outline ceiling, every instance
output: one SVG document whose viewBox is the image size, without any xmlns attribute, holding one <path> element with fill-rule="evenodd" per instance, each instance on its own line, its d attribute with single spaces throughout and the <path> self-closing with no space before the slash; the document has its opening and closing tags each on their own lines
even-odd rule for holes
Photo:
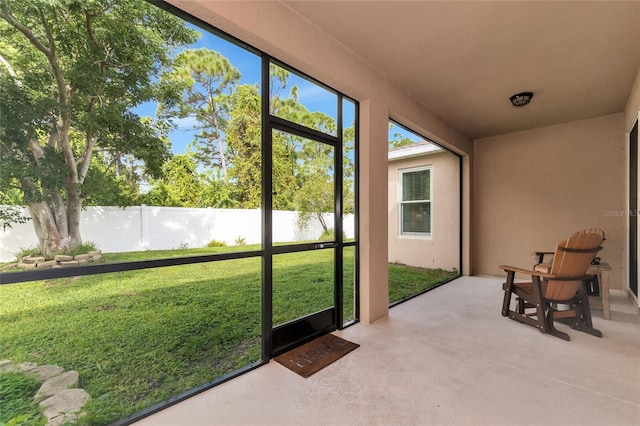
<svg viewBox="0 0 640 426">
<path fill-rule="evenodd" d="M 285 5 L 315 24 L 363 59 L 432 112 L 473 139 L 622 112 L 640 66 L 640 1 L 569 2 L 403 1 L 282 1 Z M 508 97 L 521 91 L 531 91 L 535 94 L 530 105 L 518 108 L 512 106 Z"/>
</svg>

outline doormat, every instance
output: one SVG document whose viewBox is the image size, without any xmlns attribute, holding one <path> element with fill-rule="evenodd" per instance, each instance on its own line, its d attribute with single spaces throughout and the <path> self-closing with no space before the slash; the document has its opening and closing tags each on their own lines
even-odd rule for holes
<svg viewBox="0 0 640 426">
<path fill-rule="evenodd" d="M 303 377 L 308 377 L 352 351 L 361 345 L 346 340 L 331 334 L 327 334 L 276 357 L 274 360 Z"/>
</svg>

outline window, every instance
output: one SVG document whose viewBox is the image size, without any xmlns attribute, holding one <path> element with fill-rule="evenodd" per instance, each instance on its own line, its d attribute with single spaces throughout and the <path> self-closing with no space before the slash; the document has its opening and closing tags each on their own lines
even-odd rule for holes
<svg viewBox="0 0 640 426">
<path fill-rule="evenodd" d="M 401 235 L 431 236 L 431 168 L 425 167 L 405 170 L 400 170 L 400 207 L 401 211 L 400 218 L 400 231 Z"/>
</svg>

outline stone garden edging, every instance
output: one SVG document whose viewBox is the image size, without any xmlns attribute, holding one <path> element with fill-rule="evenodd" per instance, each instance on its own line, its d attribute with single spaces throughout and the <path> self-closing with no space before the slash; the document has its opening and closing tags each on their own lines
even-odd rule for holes
<svg viewBox="0 0 640 426">
<path fill-rule="evenodd" d="M 90 398 L 90 394 L 80 387 L 79 374 L 74 370 L 66 371 L 61 367 L 53 365 L 41 365 L 30 362 L 15 364 L 8 360 L 0 360 L 0 372 L 22 372 L 43 382 L 33 399 L 38 403 L 47 421 L 46 426 L 57 426 L 70 423 L 74 423 L 86 414 L 81 409 Z"/>
<path fill-rule="evenodd" d="M 82 265 L 91 262 L 96 262 L 100 260 L 102 256 L 101 250 L 96 250 L 85 254 L 81 254 L 73 256 L 67 255 L 55 255 L 53 259 L 48 260 L 42 256 L 25 256 L 19 259 L 19 260 L 15 267 L 27 269 L 40 269 L 56 267 L 62 267 Z"/>
</svg>

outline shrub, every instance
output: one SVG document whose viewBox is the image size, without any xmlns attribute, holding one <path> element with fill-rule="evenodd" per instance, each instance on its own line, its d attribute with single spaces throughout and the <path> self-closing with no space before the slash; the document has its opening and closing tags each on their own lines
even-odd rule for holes
<svg viewBox="0 0 640 426">
<path fill-rule="evenodd" d="M 334 230 L 335 229 L 331 228 L 322 232 L 321 236 L 319 238 L 320 241 L 333 241 L 335 240 L 334 235 Z M 346 240 L 346 235 L 343 231 L 343 240 Z"/>
<path fill-rule="evenodd" d="M 28 256 L 43 256 L 42 252 L 39 246 L 35 246 L 24 248 L 20 248 L 20 250 L 16 253 L 16 257 L 19 259 Z"/>
<path fill-rule="evenodd" d="M 210 248 L 217 247 L 226 247 L 226 243 L 223 241 L 212 240 L 205 246 Z"/>
<path fill-rule="evenodd" d="M 238 236 L 235 241 L 235 245 L 239 246 L 243 246 L 246 245 L 246 241 L 245 238 Z"/>
<path fill-rule="evenodd" d="M 76 246 L 69 250 L 65 250 L 61 252 L 55 254 L 62 254 L 71 256 L 75 256 L 81 254 L 86 254 L 90 252 L 94 251 L 98 249 L 97 243 L 89 241 Z"/>
<path fill-rule="evenodd" d="M 25 248 L 21 248 L 16 255 L 18 259 L 27 256 L 42 256 L 50 260 L 56 255 L 64 255 L 75 256 L 81 254 L 86 254 L 90 252 L 94 251 L 98 249 L 97 243 L 90 241 L 88 241 L 72 248 L 68 250 L 61 250 L 54 253 L 52 255 L 46 256 L 42 253 L 40 246 L 36 246 Z"/>
</svg>

